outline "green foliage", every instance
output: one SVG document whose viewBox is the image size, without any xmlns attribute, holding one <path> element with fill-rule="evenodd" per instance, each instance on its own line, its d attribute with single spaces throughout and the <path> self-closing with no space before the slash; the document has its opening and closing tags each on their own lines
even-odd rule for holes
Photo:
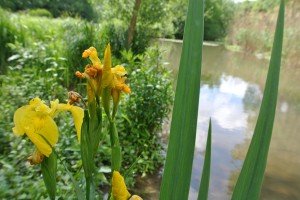
<svg viewBox="0 0 300 200">
<path fill-rule="evenodd" d="M 12 132 L 14 111 L 21 106 L 27 104 L 30 99 L 37 96 L 46 100 L 53 100 L 58 99 L 62 102 L 66 99 L 67 91 L 66 85 L 69 76 L 68 71 L 68 61 L 65 59 L 66 55 L 66 42 L 62 24 L 76 23 L 69 19 L 62 20 L 30 17 L 26 17 L 5 12 L 1 12 L 6 14 L 6 21 L 1 17 L 0 22 L 8 27 L 6 31 L 1 39 L 5 44 L 7 54 L 4 67 L 5 73 L 1 73 L 0 80 L 1 85 L 0 90 L 0 108 L 2 111 L 0 118 L 0 131 L 2 139 L 0 142 L 0 168 L 1 190 L 0 199 L 45 199 L 48 195 L 42 179 L 40 169 L 36 166 L 29 166 L 25 159 L 34 151 L 31 142 L 22 138 L 17 138 Z M 56 120 L 60 129 L 59 144 L 56 145 L 56 149 L 59 154 L 60 161 L 68 163 L 68 166 L 72 166 L 71 171 L 76 174 L 74 178 L 81 180 L 80 173 L 83 164 L 77 161 L 80 160 L 79 147 L 73 125 L 73 121 L 67 119 L 66 115 L 61 115 L 63 118 Z M 57 196 L 67 196 L 71 198 L 75 198 L 74 192 L 70 178 L 65 172 L 65 170 L 59 163 L 57 173 Z M 105 183 L 105 177 L 102 172 L 98 172 L 97 178 Z M 23 39 L 19 41 L 19 28 L 22 27 L 20 34 Z M 108 154 L 107 150 L 101 148 L 101 152 Z M 100 158 L 98 164 L 103 161 Z M 85 185 L 81 181 L 79 185 Z M 100 188 L 97 194 L 100 194 Z"/>
<path fill-rule="evenodd" d="M 117 58 L 121 58 L 121 51 L 125 49 L 126 49 L 127 35 L 127 30 L 128 26 L 122 21 L 117 19 L 113 20 L 109 21 L 111 22 L 105 24 L 101 32 L 101 43 L 106 44 L 109 42 L 111 45 L 112 52 Z M 147 48 L 148 47 L 153 36 L 153 30 L 149 27 L 145 26 L 140 26 L 138 25 L 135 32 L 135 37 L 134 37 L 131 49 L 134 53 L 135 54 L 140 54 L 144 53 Z"/>
<path fill-rule="evenodd" d="M 18 42 L 24 43 L 24 35 L 22 32 L 22 27 L 17 24 L 13 23 L 13 21 L 7 16 L 11 14 L 5 11 L 0 8 L 0 39 L 1 37 L 0 44 L 0 70 L 1 72 L 5 72 L 6 70 L 7 58 L 12 55 L 12 52 L 8 45 L 9 43 L 13 43 Z"/>
<path fill-rule="evenodd" d="M 56 183 L 57 165 L 57 157 L 56 153 L 52 153 L 49 157 L 45 157 L 42 163 L 41 164 L 41 169 L 43 177 L 44 182 L 46 186 L 49 196 L 51 200 L 55 200 L 56 192 Z"/>
<path fill-rule="evenodd" d="M 128 0 L 124 1 L 118 0 L 114 0 L 112 1 L 97 1 L 93 2 L 99 15 L 99 21 L 103 22 L 102 25 L 104 25 L 102 36 L 104 36 L 104 40 L 111 43 L 113 52 L 117 58 L 121 58 L 120 51 L 126 48 L 127 40 L 127 33 L 132 14 L 134 4 L 135 0 Z M 143 54 L 149 45 L 152 38 L 160 35 L 168 26 L 163 19 L 167 19 L 167 15 L 166 2 L 164 1 L 155 0 L 153 1 L 142 1 L 138 14 L 137 23 L 132 44 L 131 49 L 136 54 Z"/>
<path fill-rule="evenodd" d="M 272 40 L 275 28 L 276 18 L 278 10 L 278 0 L 274 1 L 266 1 L 244 2 L 237 4 L 237 7 L 235 16 L 226 39 L 227 45 L 239 46 L 241 50 L 261 56 L 265 58 L 270 58 L 270 54 L 272 45 Z M 292 69 L 299 68 L 300 64 L 299 55 L 300 57 L 300 28 L 297 23 L 300 19 L 300 15 L 296 14 L 300 7 L 299 1 L 289 0 L 286 4 L 286 15 L 285 17 L 287 26 L 285 27 L 283 55 L 285 66 Z M 262 4 L 265 2 L 274 2 L 272 6 L 268 6 L 267 9 L 259 10 L 254 7 L 258 4 Z"/>
<path fill-rule="evenodd" d="M 62 1 L 58 0 L 50 0 L 46 1 L 40 0 L 21 0 L 23 1 L 15 0 L 4 0 L 0 2 L 0 6 L 4 8 L 11 9 L 9 10 L 15 11 L 40 8 L 45 9 L 47 9 L 54 17 L 58 17 L 65 14 L 66 13 L 70 16 L 75 16 L 79 15 L 81 17 L 85 19 L 92 20 L 94 17 L 94 12 L 91 5 L 90 4 L 87 0 L 66 0 Z M 45 11 L 37 10 L 36 9 L 33 13 L 37 14 L 41 14 L 49 16 Z M 32 11 L 28 12 L 32 14 Z"/>
<path fill-rule="evenodd" d="M 259 11 L 267 11 L 272 9 L 279 4 L 280 0 L 261 0 L 259 1 L 255 1 L 253 5 L 253 9 Z"/>
<path fill-rule="evenodd" d="M 178 1 L 177 3 L 172 6 L 173 7 L 172 12 L 173 18 L 172 22 L 174 26 L 174 35 L 176 39 L 182 39 L 183 37 L 185 22 L 186 17 L 187 9 L 186 1 Z"/>
<path fill-rule="evenodd" d="M 0 19 L 1 28 L 1 47 L 5 53 L 4 64 L 5 73 L 1 73 L 0 80 L 0 108 L 2 112 L 0 119 L 0 131 L 2 139 L 0 143 L 0 199 L 22 198 L 27 199 L 39 198 L 44 200 L 47 196 L 47 192 L 41 176 L 40 168 L 26 164 L 26 159 L 33 151 L 33 146 L 24 138 L 17 138 L 12 132 L 14 111 L 21 106 L 27 104 L 30 99 L 37 96 L 46 100 L 53 100 L 58 99 L 62 102 L 66 99 L 67 89 L 73 89 L 79 79 L 74 78 L 74 71 L 83 69 L 86 64 L 81 57 L 82 51 L 93 45 L 99 50 L 103 49 L 111 40 L 112 50 L 120 51 L 121 47 L 115 46 L 115 38 L 110 36 L 104 26 L 99 26 L 76 19 L 67 18 L 63 19 L 55 19 L 29 16 L 24 13 L 14 14 L 1 10 L 0 14 L 5 17 Z M 157 132 L 160 128 L 164 117 L 168 115 L 173 97 L 170 75 L 162 66 L 160 54 L 157 49 L 143 54 L 135 55 L 129 52 L 123 55 L 126 68 L 132 71 L 128 78 L 134 93 L 123 96 L 128 105 L 124 102 L 119 110 L 119 120 L 126 121 L 126 125 L 121 128 L 121 143 L 132 146 L 124 151 L 125 169 L 129 168 L 136 158 L 132 157 L 132 151 L 137 152 L 141 157 L 133 168 L 133 172 L 141 173 L 150 173 L 162 162 L 163 158 L 161 145 L 158 139 Z M 62 114 L 56 119 L 59 129 L 59 142 L 55 147 L 58 154 L 57 183 L 57 197 L 65 197 L 76 198 L 72 186 L 74 181 L 65 170 L 63 163 L 71 172 L 81 188 L 85 187 L 84 177 L 82 175 L 82 164 L 80 160 L 80 147 L 77 141 L 73 121 L 68 119 L 67 114 Z M 97 183 L 96 192 L 98 198 L 101 194 L 102 187 L 108 184 L 110 168 L 110 156 L 112 152 L 109 147 L 109 137 L 104 137 L 104 141 L 99 147 L 99 154 L 95 157 L 97 171 L 95 179 L 100 180 L 101 184 Z M 139 88 L 143 91 L 144 101 L 140 101 L 136 92 Z M 133 111 L 135 105 L 147 112 L 143 113 Z M 144 38 L 137 32 L 141 45 L 145 45 Z M 85 89 L 85 85 L 80 84 L 76 91 Z M 124 36 L 127 27 L 123 25 L 122 33 Z M 130 186 L 135 181 L 128 178 Z M 146 109 L 144 105 L 150 105 L 152 109 Z M 131 126 L 129 119 L 136 124 Z M 99 57 L 103 58 L 103 54 L 99 52 Z M 121 23 L 115 27 L 121 27 Z M 147 95 L 151 93 L 153 98 Z M 139 147 L 133 147 L 136 143 Z M 136 83 L 141 85 L 136 87 Z"/>
<path fill-rule="evenodd" d="M 108 41 L 111 45 L 112 54 L 119 58 L 121 57 L 121 55 L 120 51 L 126 48 L 126 35 L 127 27 L 124 23 L 123 21 L 115 19 L 116 20 L 111 20 L 110 22 L 105 24 L 102 30 L 102 35 L 100 43 L 101 42 L 102 42 L 107 45 Z"/>
<path fill-rule="evenodd" d="M 208 134 L 206 143 L 205 158 L 203 166 L 202 174 L 201 179 L 198 196 L 197 200 L 206 200 L 208 199 L 208 195 L 210 179 L 211 158 L 211 143 L 212 133 L 211 122 L 211 118 L 209 122 Z"/>
<path fill-rule="evenodd" d="M 234 4 L 232 1 L 228 0 L 206 0 L 205 3 L 204 24 L 204 39 L 207 40 L 211 40 L 216 41 L 214 40 L 220 39 L 226 36 L 227 31 L 229 23 L 231 20 L 233 16 L 234 10 Z"/>
<path fill-rule="evenodd" d="M 49 11 L 45 9 L 38 8 L 36 9 L 32 9 L 27 12 L 28 14 L 32 16 L 47 17 L 51 18 L 54 16 Z"/>
<path fill-rule="evenodd" d="M 183 43 L 176 90 L 175 101 L 172 116 L 172 120 L 167 154 L 162 182 L 160 192 L 160 200 L 177 199 L 188 199 L 188 195 L 191 177 L 197 126 L 197 121 L 199 100 L 201 73 L 204 19 L 204 4 L 203 0 L 191 0 L 189 3 Z"/>
<path fill-rule="evenodd" d="M 204 15 L 204 40 L 208 40 L 213 41 L 222 39 L 226 36 L 229 24 L 233 16 L 235 4 L 230 0 L 205 0 Z M 179 39 L 183 39 L 184 28 L 187 10 L 188 2 L 189 1 L 177 0 L 169 3 L 171 7 L 170 11 L 171 11 L 172 22 L 174 26 L 174 32 L 175 38 Z"/>
<path fill-rule="evenodd" d="M 61 64 L 65 62 L 65 59 L 54 54 L 55 52 L 49 51 L 49 43 L 38 42 L 34 43 L 32 48 L 25 48 L 18 43 L 8 45 L 12 48 L 13 55 L 7 59 L 9 65 L 8 66 L 10 70 L 9 74 L 13 74 L 18 77 L 22 79 L 22 72 L 33 78 L 37 76 L 40 80 L 38 88 L 43 88 L 46 90 L 55 92 L 57 89 L 61 90 L 66 74 L 65 69 Z M 47 93 L 51 96 L 51 92 Z"/>
<path fill-rule="evenodd" d="M 120 122 L 118 127 L 121 146 L 126 148 L 122 148 L 123 154 L 123 162 L 126 166 L 130 166 L 139 157 L 137 163 L 134 167 L 134 171 L 145 174 L 153 172 L 156 168 L 162 164 L 163 159 L 162 150 L 162 146 L 156 133 L 161 130 L 163 121 L 167 118 L 170 111 L 173 100 L 173 95 L 171 75 L 164 67 L 161 62 L 161 52 L 156 48 L 150 48 L 144 55 L 134 56 L 126 63 L 132 63 L 131 59 L 141 59 L 141 62 L 136 62 L 127 69 L 131 69 L 128 78 L 132 92 L 130 95 L 124 96 L 121 106 L 120 116 L 121 116 Z"/>
<path fill-rule="evenodd" d="M 67 64 L 68 73 L 69 75 L 67 80 L 71 81 L 67 81 L 69 87 L 74 87 L 75 83 L 76 83 L 81 80 L 74 80 L 73 78 L 76 71 L 86 65 L 86 63 L 84 59 L 82 59 L 82 51 L 92 46 L 96 47 L 100 46 L 96 43 L 100 42 L 96 40 L 95 29 L 93 25 L 83 21 L 76 21 L 74 22 L 72 21 L 63 25 L 63 34 L 62 38 L 66 41 L 65 42 L 64 54 L 68 63 Z"/>
<path fill-rule="evenodd" d="M 273 46 L 269 68 L 262 102 L 259 114 L 250 146 L 237 182 L 232 196 L 232 200 L 237 200 L 242 199 L 253 200 L 259 199 L 261 189 L 266 166 L 270 143 L 272 135 L 272 131 L 274 122 L 277 100 L 279 80 L 282 50 L 284 26 L 284 21 L 285 5 L 284 0 L 281 0 L 281 3 L 278 16 Z"/>
</svg>

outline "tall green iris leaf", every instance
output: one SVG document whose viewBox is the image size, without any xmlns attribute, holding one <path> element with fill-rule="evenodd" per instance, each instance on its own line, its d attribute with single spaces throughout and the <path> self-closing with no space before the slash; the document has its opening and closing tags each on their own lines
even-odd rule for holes
<svg viewBox="0 0 300 200">
<path fill-rule="evenodd" d="M 57 162 L 57 157 L 54 151 L 53 149 L 53 151 L 48 158 L 46 156 L 41 164 L 41 169 L 43 177 L 44 182 L 46 186 L 49 196 L 51 200 L 54 200 L 56 195 L 56 180 Z"/>
<path fill-rule="evenodd" d="M 272 131 L 275 114 L 277 99 L 280 69 L 284 26 L 284 0 L 281 0 L 281 3 L 278 16 L 274 40 L 268 74 L 261 107 L 254 133 L 246 158 L 239 177 L 233 193 L 232 200 L 255 200 L 259 198 L 260 193 L 265 170 L 270 142 L 272 134 Z"/>
<path fill-rule="evenodd" d="M 160 199 L 162 200 L 187 199 L 189 191 L 195 143 L 197 120 L 200 86 L 201 66 L 202 58 L 203 28 L 203 0 L 190 0 L 189 3 L 188 11 L 185 28 L 182 52 L 176 89 L 175 101 L 174 106 L 167 155 L 160 193 Z"/>
<path fill-rule="evenodd" d="M 204 164 L 202 172 L 201 183 L 199 188 L 198 199 L 199 200 L 207 200 L 208 196 L 209 186 L 210 178 L 210 174 L 211 156 L 211 134 L 212 130 L 211 125 L 211 120 L 210 118 L 209 125 L 208 134 L 207 139 L 205 157 Z"/>
</svg>

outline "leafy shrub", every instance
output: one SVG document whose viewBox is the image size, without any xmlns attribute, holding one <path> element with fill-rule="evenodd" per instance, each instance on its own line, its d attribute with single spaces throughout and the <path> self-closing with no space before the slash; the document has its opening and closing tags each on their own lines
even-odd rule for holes
<svg viewBox="0 0 300 200">
<path fill-rule="evenodd" d="M 221 1 L 217 0 L 207 0 L 206 2 L 205 0 L 204 21 L 204 39 L 207 40 L 213 40 L 213 41 L 224 38 L 226 35 L 228 28 L 229 23 L 233 17 L 234 9 L 234 4 L 232 1 L 226 0 Z"/>
<path fill-rule="evenodd" d="M 92 7 L 90 3 L 86 0 L 66 0 L 62 1 L 58 0 L 50 0 L 46 1 L 40 0 L 21 0 L 23 1 L 15 0 L 2 0 L 4 1 L 0 1 L 0 5 L 1 7 L 9 9 L 13 11 L 17 11 L 29 9 L 33 9 L 40 8 L 49 10 L 49 11 L 54 17 L 58 17 L 62 15 L 62 14 L 66 12 L 71 16 L 75 16 L 79 15 L 81 17 L 85 19 L 92 20 L 94 19 L 94 12 Z M 44 10 L 43 12 L 38 11 L 39 14 L 43 13 L 45 14 Z"/>
<path fill-rule="evenodd" d="M 234 7 L 234 3 L 229 0 L 206 0 L 204 8 L 204 39 L 212 41 L 219 40 L 224 38 L 227 32 L 228 26 L 233 16 Z M 188 1 L 178 0 L 175 3 L 171 4 L 172 9 L 170 9 L 172 13 L 172 20 L 174 27 L 174 34 L 176 39 L 182 39 L 184 30 L 186 14 L 187 12 Z"/>
<path fill-rule="evenodd" d="M 127 26 L 120 20 L 115 19 L 104 25 L 101 35 L 102 35 L 101 39 L 103 43 L 103 44 L 107 44 L 109 42 L 111 45 L 112 54 L 115 56 L 119 58 L 121 57 L 121 50 L 125 49 L 126 47 L 126 40 L 127 40 L 126 36 Z"/>
<path fill-rule="evenodd" d="M 82 59 L 82 53 L 83 51 L 91 46 L 93 46 L 97 48 L 98 46 L 95 36 L 95 29 L 92 24 L 82 21 L 71 22 L 65 24 L 63 28 L 64 32 L 63 39 L 64 37 L 65 45 L 64 51 L 62 54 L 66 56 L 67 61 L 68 75 L 69 73 L 68 80 L 70 80 L 70 86 L 71 88 L 80 80 L 78 79 L 74 79 L 74 75 L 76 71 L 80 68 L 85 67 L 86 63 L 84 59 Z"/>
<path fill-rule="evenodd" d="M 33 78 L 38 78 L 45 79 L 41 83 L 40 89 L 42 87 L 49 91 L 53 91 L 52 88 L 61 85 L 65 85 L 64 80 L 67 75 L 66 70 L 64 67 L 65 58 L 61 57 L 55 53 L 58 53 L 51 50 L 49 43 L 39 42 L 35 42 L 32 47 L 24 47 L 18 43 L 9 45 L 12 50 L 13 54 L 12 56 L 8 58 L 8 66 L 11 70 L 10 73 L 14 72 L 13 76 L 18 75 L 22 75 L 22 71 L 29 75 Z"/>
<path fill-rule="evenodd" d="M 7 58 L 11 56 L 12 52 L 10 48 L 9 48 L 7 44 L 12 43 L 19 42 L 24 43 L 24 34 L 20 31 L 22 31 L 20 27 L 7 16 L 11 14 L 9 13 L 5 11 L 0 8 L 0 39 L 1 37 L 0 44 L 0 71 L 5 73 L 6 69 L 6 64 Z"/>
<path fill-rule="evenodd" d="M 110 42 L 113 55 L 117 57 L 117 58 L 121 58 L 121 51 L 125 49 L 126 49 L 127 35 L 127 26 L 123 21 L 115 19 L 104 25 L 103 30 L 102 28 L 101 39 L 103 44 L 108 44 L 106 43 Z M 153 35 L 153 29 L 149 27 L 145 26 L 138 25 L 136 28 L 135 35 L 132 43 L 131 50 L 132 50 L 134 54 L 143 54 L 149 45 Z M 100 45 L 103 46 L 105 45 Z"/>
<path fill-rule="evenodd" d="M 38 8 L 36 9 L 32 9 L 28 11 L 28 14 L 32 16 L 47 17 L 51 18 L 54 16 L 49 11 L 45 9 Z"/>
<path fill-rule="evenodd" d="M 131 71 L 128 77 L 128 81 L 132 90 L 132 94 L 124 96 L 124 101 L 122 101 L 120 115 L 122 116 L 120 124 L 119 130 L 121 146 L 127 147 L 123 149 L 124 163 L 128 166 L 135 162 L 138 156 L 137 164 L 134 167 L 137 172 L 144 174 L 153 172 L 156 168 L 162 164 L 163 158 L 162 152 L 163 150 L 157 132 L 161 130 L 163 121 L 167 118 L 170 111 L 173 100 L 173 93 L 171 75 L 162 64 L 160 51 L 156 48 L 149 48 L 143 56 L 139 55 L 131 58 L 135 60 L 134 65 L 128 66 Z M 140 62 L 137 61 L 141 58 Z M 134 63 L 129 61 L 128 63 Z"/>
</svg>

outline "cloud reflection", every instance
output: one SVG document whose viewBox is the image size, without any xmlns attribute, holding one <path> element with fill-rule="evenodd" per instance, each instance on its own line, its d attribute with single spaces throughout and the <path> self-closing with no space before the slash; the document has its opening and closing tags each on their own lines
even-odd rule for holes
<svg viewBox="0 0 300 200">
<path fill-rule="evenodd" d="M 236 170 L 240 169 L 242 162 L 239 160 L 235 160 L 232 156 L 232 151 L 236 145 L 241 144 L 245 138 L 245 132 L 247 129 L 250 113 L 245 110 L 245 98 L 252 97 L 260 93 L 259 89 L 239 78 L 231 76 L 222 75 L 218 83 L 212 86 L 205 84 L 201 87 L 198 116 L 196 143 L 196 149 L 194 157 L 193 172 L 191 183 L 192 182 L 189 199 L 194 199 L 195 194 L 194 191 L 198 189 L 201 175 L 207 136 L 207 132 L 210 116 L 212 119 L 212 152 L 211 175 L 211 180 L 209 196 L 210 199 L 221 200 L 231 199 L 227 193 L 230 177 L 232 170 Z M 253 95 L 247 94 L 254 89 Z"/>
<path fill-rule="evenodd" d="M 210 115 L 214 123 L 217 123 L 221 128 L 230 131 L 237 129 L 240 130 L 246 128 L 247 126 L 248 113 L 244 113 L 243 103 L 243 99 L 245 95 L 247 88 L 249 84 L 241 79 L 230 76 L 223 75 L 220 81 L 220 85 L 215 87 L 211 88 L 207 85 L 203 85 L 201 88 L 198 116 L 199 117 L 198 122 L 197 131 L 196 146 L 197 150 L 204 151 L 205 147 L 206 140 L 202 139 L 207 137 L 207 131 L 209 120 Z"/>
</svg>

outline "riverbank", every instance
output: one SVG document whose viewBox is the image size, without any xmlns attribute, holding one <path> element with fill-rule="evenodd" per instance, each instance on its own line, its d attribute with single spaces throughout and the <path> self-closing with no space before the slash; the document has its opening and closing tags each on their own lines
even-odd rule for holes
<svg viewBox="0 0 300 200">
<path fill-rule="evenodd" d="M 227 49 L 235 51 L 241 51 L 246 53 L 255 55 L 259 58 L 269 58 L 272 47 L 274 33 L 278 10 L 278 6 L 272 9 L 263 11 L 254 9 L 250 10 L 245 9 L 237 12 L 233 21 L 230 26 L 228 34 L 225 41 L 225 45 Z M 286 7 L 283 52 L 283 65 L 289 68 L 300 69 L 300 30 L 299 22 L 300 20 L 300 13 L 298 12 L 300 8 L 300 2 L 294 1 L 287 3 Z"/>
</svg>

